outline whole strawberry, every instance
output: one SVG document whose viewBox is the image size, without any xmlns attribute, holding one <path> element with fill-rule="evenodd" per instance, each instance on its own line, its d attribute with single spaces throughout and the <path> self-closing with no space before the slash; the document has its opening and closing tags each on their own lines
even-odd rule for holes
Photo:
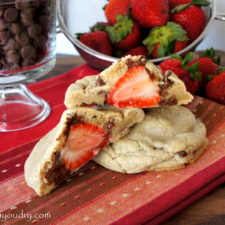
<svg viewBox="0 0 225 225">
<path fill-rule="evenodd" d="M 93 31 L 95 32 L 84 33 L 86 34 L 81 34 L 77 35 L 79 36 L 80 43 L 81 42 L 91 48 L 99 52 L 107 55 L 112 56 L 112 45 L 109 39 L 109 37 L 107 33 L 102 31 Z"/>
<path fill-rule="evenodd" d="M 107 19 L 110 24 L 115 24 L 117 21 L 117 15 L 119 14 L 123 16 L 124 16 L 128 13 L 130 8 L 131 0 L 110 0 L 107 5 L 106 5 L 104 9 L 105 11 L 105 15 Z"/>
<path fill-rule="evenodd" d="M 194 41 L 202 32 L 203 31 L 206 24 L 206 17 L 205 12 L 198 6 L 202 5 L 204 6 L 210 4 L 208 1 L 204 0 L 201 1 L 202 4 L 199 3 L 199 0 L 193 0 L 191 3 L 187 4 L 181 5 L 172 10 L 171 21 L 172 21 L 181 25 L 187 32 L 187 36 L 189 37 L 190 41 Z M 197 6 L 194 5 L 197 4 Z"/>
<path fill-rule="evenodd" d="M 187 41 L 186 31 L 178 24 L 172 22 L 168 22 L 166 25 L 152 28 L 150 32 L 148 37 L 143 41 L 143 44 L 148 48 L 149 54 L 151 54 L 153 58 L 163 57 L 170 54 L 175 52 L 179 47 L 177 41 L 178 41 L 182 42 Z M 184 46 L 186 46 L 188 42 L 184 42 Z"/>
<path fill-rule="evenodd" d="M 169 16 L 169 7 L 168 0 L 133 0 L 132 3 L 132 17 L 142 26 L 146 28 L 148 28 L 156 26 L 161 26 L 166 24 L 168 20 Z"/>
<path fill-rule="evenodd" d="M 216 74 L 218 69 L 218 65 L 215 63 L 214 63 L 212 59 L 207 57 L 203 57 L 198 59 L 197 59 L 189 63 L 187 66 L 190 66 L 194 64 L 198 63 L 199 65 L 198 71 L 201 72 L 202 76 L 202 79 L 205 80 L 206 80 L 208 75 L 214 75 Z"/>
<path fill-rule="evenodd" d="M 128 50 L 135 47 L 139 44 L 141 35 L 140 29 L 137 23 L 132 20 L 128 15 L 124 16 L 118 15 L 117 18 L 117 23 L 112 26 L 108 26 L 106 29 L 107 33 L 108 31 L 109 37 L 110 39 L 113 44 L 117 48 L 125 50 Z"/>
<path fill-rule="evenodd" d="M 133 56 L 140 55 L 148 57 L 147 56 L 147 49 L 143 46 L 137 46 L 139 47 L 134 47 L 136 48 L 131 49 L 122 55 L 122 57 L 129 55 Z"/>
<path fill-rule="evenodd" d="M 201 79 L 201 77 L 197 70 L 198 69 L 196 64 L 193 64 L 191 68 L 187 68 L 186 65 L 190 60 L 192 58 L 192 54 L 190 53 L 186 55 L 184 59 L 183 60 L 180 56 L 176 56 L 176 58 L 171 58 L 166 60 L 159 64 L 159 66 L 162 70 L 163 74 L 168 70 L 172 71 L 173 72 L 183 81 L 185 85 L 187 90 L 191 93 L 194 94 L 198 91 L 199 87 L 199 82 Z"/>
<path fill-rule="evenodd" d="M 212 100 L 216 101 L 220 103 L 225 104 L 225 72 L 223 72 L 221 73 L 213 78 L 213 79 L 208 82 L 206 86 L 206 97 Z"/>
<path fill-rule="evenodd" d="M 165 73 L 165 72 L 169 70 L 173 72 L 181 79 L 187 75 L 188 75 L 188 71 L 184 69 L 182 65 L 182 61 L 177 59 L 171 58 L 168 59 L 160 63 L 159 66 L 161 69 L 164 75 Z"/>
</svg>

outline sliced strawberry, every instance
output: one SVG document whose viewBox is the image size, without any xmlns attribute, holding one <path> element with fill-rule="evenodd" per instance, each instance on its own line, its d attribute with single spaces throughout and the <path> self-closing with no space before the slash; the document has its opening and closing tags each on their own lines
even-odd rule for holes
<svg viewBox="0 0 225 225">
<path fill-rule="evenodd" d="M 108 137 L 104 130 L 103 130 L 97 126 L 92 124 L 79 123 L 77 124 L 70 126 L 70 130 L 65 149 L 64 150 L 63 157 L 64 163 L 68 169 L 77 169 L 79 168 L 90 160 L 98 154 L 98 153 L 102 147 L 106 146 L 108 143 Z"/>
<path fill-rule="evenodd" d="M 144 66 L 137 66 L 128 70 L 128 72 L 118 80 L 114 87 L 110 92 L 107 97 L 107 102 L 117 108 L 136 107 L 145 108 L 150 107 L 156 105 L 160 100 L 159 92 L 159 88 L 157 83 L 155 79 L 151 77 L 151 75 Z"/>
</svg>

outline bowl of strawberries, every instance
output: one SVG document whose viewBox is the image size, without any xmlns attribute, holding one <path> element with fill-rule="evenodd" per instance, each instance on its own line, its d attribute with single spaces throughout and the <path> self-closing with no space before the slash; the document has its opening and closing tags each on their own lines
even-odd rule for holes
<svg viewBox="0 0 225 225">
<path fill-rule="evenodd" d="M 58 20 L 62 31 L 73 44 L 84 59 L 92 66 L 99 69 L 104 69 L 120 58 L 127 55 L 144 55 L 157 64 L 169 58 L 174 54 L 183 55 L 188 52 L 194 50 L 205 37 L 209 31 L 216 16 L 215 1 L 211 0 L 108 0 L 90 0 L 76 1 L 72 0 L 62 1 L 58 0 L 57 4 L 58 12 Z"/>
</svg>

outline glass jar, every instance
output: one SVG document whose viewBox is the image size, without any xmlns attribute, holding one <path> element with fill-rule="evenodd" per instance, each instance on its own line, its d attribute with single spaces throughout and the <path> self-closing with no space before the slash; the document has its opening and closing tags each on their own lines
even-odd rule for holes
<svg viewBox="0 0 225 225">
<path fill-rule="evenodd" d="M 45 74 L 52 69 L 55 63 L 55 43 L 56 33 L 55 0 L 1 0 L 0 3 L 0 83 L 14 83 L 39 77 Z"/>
<path fill-rule="evenodd" d="M 25 85 L 26 81 L 30 80 L 35 81 L 35 79 L 48 73 L 54 67 L 55 63 L 56 27 L 56 8 L 55 0 L 0 0 L 0 132 L 4 132 L 20 130 L 36 125 L 45 119 L 50 113 L 50 107 L 46 102 L 33 94 Z"/>
</svg>

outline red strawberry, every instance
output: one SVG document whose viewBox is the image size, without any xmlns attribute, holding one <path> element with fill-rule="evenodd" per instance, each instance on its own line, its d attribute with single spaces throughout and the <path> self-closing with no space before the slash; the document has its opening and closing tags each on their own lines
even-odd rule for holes
<svg viewBox="0 0 225 225">
<path fill-rule="evenodd" d="M 79 40 L 84 44 L 93 49 L 101 53 L 112 56 L 112 46 L 107 33 L 102 31 L 93 31 L 95 32 L 91 32 L 79 35 L 80 36 Z"/>
<path fill-rule="evenodd" d="M 107 97 L 107 103 L 112 104 L 114 107 L 119 108 L 135 107 L 146 108 L 157 105 L 160 100 L 158 84 L 153 80 L 148 72 L 144 66 L 137 66 L 128 70 L 128 72 L 118 80 L 114 87 L 110 92 Z"/>
<path fill-rule="evenodd" d="M 163 74 L 168 70 L 172 71 L 173 72 L 181 79 L 187 75 L 189 75 L 188 71 L 183 68 L 182 65 L 182 61 L 177 59 L 171 58 L 169 59 L 168 59 L 160 63 L 159 66 L 162 70 Z"/>
<path fill-rule="evenodd" d="M 190 75 L 191 74 L 185 74 L 182 78 L 181 80 L 183 81 L 186 87 L 187 91 L 188 91 L 192 94 L 194 95 L 198 90 L 199 88 L 199 81 L 191 78 Z"/>
<path fill-rule="evenodd" d="M 100 128 L 96 125 L 91 124 L 77 123 L 79 124 L 71 125 L 69 135 L 67 140 L 65 149 L 63 155 L 63 159 L 65 164 L 68 169 L 78 169 L 83 165 L 96 156 L 97 154 L 100 150 L 102 148 L 108 144 L 108 138 L 106 133 Z"/>
<path fill-rule="evenodd" d="M 106 5 L 104 9 L 105 9 L 105 15 L 107 19 L 110 24 L 115 24 L 117 21 L 116 17 L 117 17 L 118 13 L 119 14 L 123 16 L 125 16 L 128 12 L 129 14 L 130 3 L 131 5 L 130 0 L 110 0 L 108 4 Z"/>
<path fill-rule="evenodd" d="M 214 63 L 212 59 L 207 57 L 203 57 L 198 59 L 197 59 L 191 62 L 187 65 L 188 67 L 192 65 L 197 63 L 199 66 L 198 65 L 198 70 L 201 74 L 202 78 L 201 83 L 201 89 L 203 89 L 208 80 L 208 78 L 207 80 L 208 75 L 214 75 L 216 74 L 218 69 L 218 65 L 215 63 Z"/>
<path fill-rule="evenodd" d="M 176 42 L 178 41 L 183 42 L 187 40 L 186 31 L 178 24 L 172 22 L 168 22 L 166 25 L 158 27 L 154 27 L 150 32 L 148 37 L 143 41 L 143 44 L 147 46 L 149 54 L 151 54 L 154 58 L 163 57 L 172 53 L 174 53 L 174 47 L 178 46 L 177 45 Z"/>
<path fill-rule="evenodd" d="M 183 60 L 182 60 L 181 56 L 180 59 L 175 59 L 171 58 L 166 60 L 159 64 L 159 66 L 162 70 L 163 74 L 164 73 L 168 70 L 169 70 L 175 73 L 184 83 L 186 87 L 187 91 L 188 91 L 193 94 L 195 94 L 199 88 L 199 82 L 200 76 L 198 72 L 197 71 L 196 65 L 194 65 L 188 70 L 186 67 L 186 63 L 188 63 L 189 59 L 192 58 L 192 54 L 187 54 Z"/>
<path fill-rule="evenodd" d="M 225 72 L 223 72 L 221 73 L 213 78 L 213 79 L 208 82 L 206 86 L 206 95 L 208 98 L 223 104 L 225 104 Z"/>
<path fill-rule="evenodd" d="M 147 58 L 147 49 L 143 46 L 140 46 L 136 47 L 128 51 L 121 56 L 123 57 L 129 55 L 135 56 L 138 55 L 146 56 Z"/>
<path fill-rule="evenodd" d="M 203 31 L 206 24 L 206 16 L 203 10 L 199 7 L 192 5 L 180 11 L 176 12 L 171 15 L 171 21 L 172 21 L 179 24 L 187 31 L 187 35 L 190 39 L 190 41 L 194 41 L 202 32 Z"/>
<path fill-rule="evenodd" d="M 118 15 L 117 18 L 117 23 L 112 26 L 108 26 L 106 29 L 109 34 L 110 39 L 111 41 L 117 48 L 125 50 L 128 50 L 137 46 L 140 41 L 141 34 L 140 31 L 138 24 L 132 20 L 129 16 L 125 16 L 123 17 L 120 15 Z"/>
<path fill-rule="evenodd" d="M 175 53 L 179 52 L 180 51 L 186 47 L 187 47 L 188 43 L 188 40 L 184 40 L 186 41 L 176 41 L 175 44 L 173 51 Z"/>
<path fill-rule="evenodd" d="M 156 26 L 161 26 L 166 24 L 168 20 L 169 16 L 169 7 L 168 0 L 133 0 L 132 3 L 132 15 L 135 20 L 142 26 L 146 28 L 148 28 Z"/>
<path fill-rule="evenodd" d="M 169 5 L 171 10 L 172 9 L 180 5 L 187 4 L 192 2 L 192 0 L 169 0 Z"/>
</svg>

